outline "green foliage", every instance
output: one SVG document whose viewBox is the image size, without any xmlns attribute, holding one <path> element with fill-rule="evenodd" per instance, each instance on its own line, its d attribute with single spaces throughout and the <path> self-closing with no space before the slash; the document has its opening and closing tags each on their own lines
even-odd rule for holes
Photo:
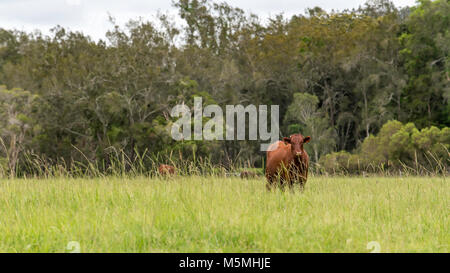
<svg viewBox="0 0 450 273">
<path fill-rule="evenodd" d="M 406 111 L 414 123 L 421 127 L 433 125 L 442 126 L 450 126 L 448 109 L 449 101 L 442 103 L 447 95 L 449 86 L 449 49 L 450 9 L 450 2 L 446 0 L 429 1 L 431 0 L 422 0 L 418 6 L 413 8 L 411 15 L 406 22 L 406 32 L 399 37 L 403 47 L 400 52 L 403 59 L 406 72 L 409 77 L 405 92 L 403 99 L 403 103 Z"/>
<path fill-rule="evenodd" d="M 195 141 L 174 142 L 170 137 L 169 130 L 173 121 L 168 113 L 175 104 L 184 103 L 192 108 L 195 96 L 202 96 L 204 105 L 279 105 L 282 136 L 300 132 L 313 138 L 307 148 L 314 163 L 329 152 L 362 150 L 367 153 L 365 161 L 386 164 L 395 159 L 413 163 L 428 159 L 411 153 L 412 147 L 421 153 L 429 151 L 441 158 L 446 155 L 436 135 L 450 125 L 449 48 L 449 1 L 422 1 L 414 8 L 398 9 L 388 0 L 368 1 L 362 8 L 337 12 L 327 12 L 317 7 L 289 18 L 277 15 L 263 25 L 258 17 L 226 4 L 205 0 L 180 0 L 173 2 L 185 24 L 180 28 L 166 14 L 151 22 L 142 19 L 129 21 L 123 28 L 110 18 L 113 27 L 106 34 L 107 40 L 94 41 L 81 33 L 68 31 L 59 26 L 52 29 L 51 35 L 0 29 L 0 85 L 5 85 L 1 92 L 0 127 L 5 144 L 0 155 L 8 161 L 9 169 L 19 168 L 21 173 L 27 173 L 21 159 L 27 150 L 53 161 L 97 163 L 107 169 L 112 163 L 112 150 L 123 151 L 128 158 L 137 158 L 137 151 L 153 154 L 181 154 L 185 160 L 208 158 L 216 164 L 227 166 L 239 160 L 251 166 L 263 167 L 265 154 L 260 152 L 258 141 L 199 142 Z M 413 122 L 417 129 L 391 124 L 387 127 L 382 126 L 393 118 L 403 123 Z M 20 137 L 20 141 L 10 145 L 10 137 Z M 369 137 L 374 134 L 387 136 L 382 140 Z"/>
<path fill-rule="evenodd" d="M 320 164 L 321 170 L 331 174 L 354 173 L 358 173 L 361 169 L 362 162 L 360 162 L 358 155 L 352 154 L 348 152 L 344 151 L 339 152 L 331 153 L 324 156 L 320 158 Z"/>
<path fill-rule="evenodd" d="M 385 124 L 381 129 L 379 134 L 375 136 L 371 135 L 365 139 L 360 148 L 356 153 L 352 154 L 344 151 L 327 155 L 320 159 L 320 165 L 324 171 L 333 173 L 340 172 L 358 173 L 367 172 L 375 172 L 388 170 L 395 171 L 413 167 L 415 172 L 420 173 L 439 173 L 446 174 L 450 165 L 450 141 L 449 134 L 450 128 L 447 127 L 442 129 L 433 126 L 418 130 L 413 123 L 404 124 L 394 120 Z"/>
<path fill-rule="evenodd" d="M 16 173 L 16 169 L 19 163 L 19 157 L 25 146 L 30 141 L 33 136 L 32 131 L 35 122 L 34 115 L 38 95 L 34 95 L 30 92 L 19 89 L 8 90 L 4 86 L 0 86 L 0 158 L 6 158 L 8 165 L 7 169 L 11 177 L 15 177 Z M 4 170 L 7 168 L 0 167 Z"/>
<path fill-rule="evenodd" d="M 285 118 L 284 124 L 289 124 L 288 131 L 289 134 L 295 134 L 301 132 L 306 136 L 313 136 L 313 141 L 306 146 L 307 151 L 313 155 L 316 162 L 320 156 L 333 150 L 336 136 L 332 127 L 329 127 L 329 121 L 325 114 L 318 108 L 319 100 L 317 96 L 306 93 L 294 93 L 292 104 L 289 105 Z"/>
</svg>

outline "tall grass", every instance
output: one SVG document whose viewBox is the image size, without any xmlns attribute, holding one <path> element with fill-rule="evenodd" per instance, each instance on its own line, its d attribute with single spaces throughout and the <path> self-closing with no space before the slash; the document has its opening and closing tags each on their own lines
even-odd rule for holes
<svg viewBox="0 0 450 273">
<path fill-rule="evenodd" d="M 66 252 L 70 242 L 80 243 L 82 252 L 367 252 L 367 243 L 374 241 L 380 244 L 382 252 L 448 252 L 450 243 L 448 214 L 450 191 L 446 167 L 437 165 L 436 169 L 424 169 L 419 166 L 404 166 L 401 175 L 381 166 L 374 177 L 328 176 L 320 173 L 320 166 L 312 165 L 310 177 L 303 192 L 291 191 L 266 191 L 264 178 L 236 179 L 243 166 L 237 161 L 225 166 L 213 164 L 210 160 L 196 157 L 192 160 L 186 160 L 180 155 L 168 153 L 154 155 L 146 151 L 129 156 L 122 151 L 110 147 L 108 161 L 94 161 L 87 158 L 82 162 L 76 161 L 53 160 L 33 153 L 25 153 L 17 173 L 21 178 L 11 179 L 6 168 L 0 169 L 0 252 Z M 160 163 L 175 165 L 179 175 L 175 177 L 160 177 L 157 169 Z M 259 174 L 263 175 L 263 169 L 257 169 Z M 427 177 L 416 177 L 424 173 Z"/>
<path fill-rule="evenodd" d="M 362 162 L 358 158 L 357 162 L 352 158 L 348 158 L 345 160 L 336 160 L 333 166 L 323 166 L 317 163 L 312 163 L 312 171 L 317 174 L 334 175 L 351 175 L 353 174 L 366 176 L 371 175 L 380 176 L 378 175 L 387 176 L 442 176 L 446 177 L 450 172 L 450 151 L 443 145 L 444 151 L 443 155 L 439 155 L 430 151 L 427 151 L 420 156 L 424 159 L 419 162 L 417 151 L 415 151 L 413 161 L 408 163 L 398 160 L 389 160 L 383 163 L 366 162 Z"/>
<path fill-rule="evenodd" d="M 71 242 L 79 243 L 81 252 L 368 252 L 367 243 L 374 241 L 380 244 L 382 252 L 448 252 L 450 241 L 448 209 L 450 197 L 450 187 L 446 178 L 354 177 L 311 177 L 303 192 L 266 191 L 264 178 L 247 180 L 209 176 L 192 176 L 166 179 L 143 177 L 130 178 L 118 177 L 108 177 L 89 179 L 58 178 L 46 179 L 0 179 L 0 252 L 67 252 Z"/>
<path fill-rule="evenodd" d="M 222 165 L 213 164 L 208 158 L 198 158 L 194 160 L 183 160 L 183 156 L 167 153 L 149 154 L 147 149 L 141 153 L 136 150 L 132 158 L 122 150 L 118 150 L 113 147 L 107 148 L 108 156 L 108 160 L 92 160 L 88 158 L 80 151 L 74 147 L 79 153 L 83 155 L 84 161 L 78 161 L 72 160 L 68 163 L 63 158 L 56 160 L 48 158 L 44 155 L 39 155 L 29 152 L 24 153 L 20 166 L 17 172 L 18 177 L 39 178 L 53 178 L 58 177 L 79 178 L 84 177 L 99 178 L 108 176 L 115 177 L 159 176 L 158 170 L 159 164 L 169 164 L 175 166 L 179 175 L 201 175 L 224 176 L 228 174 L 238 172 L 239 168 L 232 164 L 226 167 Z M 4 166 L 0 165 L 0 177 L 8 177 L 8 169 Z"/>
<path fill-rule="evenodd" d="M 52 178 L 59 177 L 80 178 L 85 177 L 100 178 L 108 176 L 120 177 L 159 176 L 158 169 L 159 164 L 169 164 L 175 166 L 179 175 L 194 175 L 223 176 L 237 176 L 242 169 L 250 169 L 260 175 L 264 174 L 264 168 L 253 168 L 249 163 L 241 162 L 239 158 L 235 161 L 229 160 L 226 165 L 214 163 L 208 158 L 198 157 L 194 154 L 188 159 L 183 158 L 182 154 L 175 154 L 170 151 L 153 154 L 147 150 L 141 151 L 135 150 L 132 157 L 122 150 L 110 147 L 105 150 L 107 159 L 99 160 L 90 159 L 74 146 L 74 150 L 84 159 L 79 161 L 73 160 L 67 162 L 63 157 L 56 160 L 30 152 L 24 152 L 15 171 L 15 177 L 42 178 Z M 428 164 L 420 164 L 416 159 L 414 164 L 407 164 L 401 161 L 395 162 L 388 161 L 387 164 L 357 164 L 357 170 L 350 162 L 338 164 L 331 169 L 326 169 L 318 163 L 310 162 L 310 175 L 349 175 L 354 174 L 366 176 L 374 175 L 391 176 L 448 176 L 450 169 L 450 152 L 448 150 L 448 157 L 441 158 L 430 152 L 424 155 Z M 0 178 L 10 177 L 10 171 L 7 166 L 0 161 Z"/>
</svg>

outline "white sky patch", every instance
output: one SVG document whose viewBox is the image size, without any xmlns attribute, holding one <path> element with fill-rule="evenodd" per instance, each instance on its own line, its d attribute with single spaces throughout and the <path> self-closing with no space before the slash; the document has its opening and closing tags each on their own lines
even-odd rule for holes
<svg viewBox="0 0 450 273">
<path fill-rule="evenodd" d="M 0 0 L 0 28 L 15 29 L 31 32 L 37 29 L 48 35 L 50 28 L 60 25 L 73 31 L 80 31 L 96 39 L 105 39 L 105 33 L 112 27 L 108 20 L 109 14 L 115 18 L 117 23 L 122 26 L 131 19 L 143 18 L 145 20 L 153 21 L 158 12 L 170 14 L 176 23 L 180 23 L 182 19 L 177 16 L 177 10 L 172 7 L 172 0 L 89 0 Z M 282 13 L 288 17 L 297 14 L 304 14 L 306 9 L 318 6 L 328 11 L 350 9 L 364 5 L 365 0 L 249 0 L 219 0 L 219 2 L 225 1 L 232 6 L 240 8 L 247 12 L 255 13 L 264 19 Z M 394 0 L 395 5 L 401 7 L 415 5 L 415 0 Z"/>
<path fill-rule="evenodd" d="M 66 3 L 70 6 L 77 6 L 81 5 L 81 0 L 66 0 Z"/>
</svg>

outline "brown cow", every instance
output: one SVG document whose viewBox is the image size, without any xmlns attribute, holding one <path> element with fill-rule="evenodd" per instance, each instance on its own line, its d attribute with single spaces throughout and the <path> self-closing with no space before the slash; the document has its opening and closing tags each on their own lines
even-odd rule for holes
<svg viewBox="0 0 450 273">
<path fill-rule="evenodd" d="M 280 185 L 283 186 L 287 184 L 291 189 L 297 182 L 302 190 L 307 180 L 308 174 L 309 159 L 308 155 L 304 149 L 303 144 L 309 142 L 311 138 L 309 136 L 305 137 L 300 134 L 295 134 L 288 137 L 283 138 L 283 141 L 279 141 L 269 146 L 269 148 L 267 152 L 266 177 L 268 181 L 267 188 L 270 190 L 274 185 L 276 181 L 280 180 Z"/>
<path fill-rule="evenodd" d="M 240 178 L 242 179 L 246 179 L 253 178 L 257 177 L 257 174 L 255 172 L 247 171 L 242 171 L 240 174 Z"/>
<path fill-rule="evenodd" d="M 158 170 L 160 175 L 165 176 L 170 175 L 174 175 L 175 173 L 175 167 L 170 165 L 162 164 L 161 163 Z"/>
</svg>

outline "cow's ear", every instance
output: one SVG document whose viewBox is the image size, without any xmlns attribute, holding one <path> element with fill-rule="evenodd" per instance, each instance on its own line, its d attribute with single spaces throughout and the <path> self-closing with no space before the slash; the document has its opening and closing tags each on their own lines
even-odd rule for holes
<svg viewBox="0 0 450 273">
<path fill-rule="evenodd" d="M 311 138 L 312 137 L 308 136 L 304 138 L 304 143 L 308 143 L 311 139 Z"/>
<path fill-rule="evenodd" d="M 283 140 L 283 142 L 287 143 L 291 143 L 291 139 L 288 137 L 284 137 Z"/>
</svg>

